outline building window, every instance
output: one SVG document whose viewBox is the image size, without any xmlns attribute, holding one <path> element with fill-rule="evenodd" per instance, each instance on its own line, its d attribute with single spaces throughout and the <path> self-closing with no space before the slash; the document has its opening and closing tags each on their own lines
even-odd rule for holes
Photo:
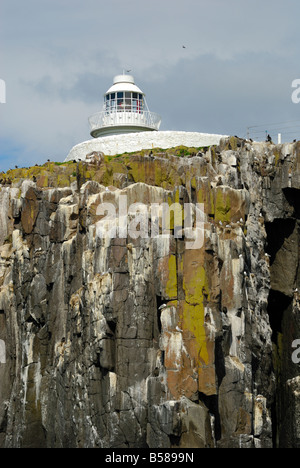
<svg viewBox="0 0 300 468">
<path fill-rule="evenodd" d="M 143 95 L 141 94 L 138 95 L 137 107 L 137 111 L 140 113 L 142 113 L 143 109 Z"/>
<path fill-rule="evenodd" d="M 131 111 L 132 106 L 131 102 L 131 98 L 132 94 L 131 92 L 125 92 L 125 110 L 130 111 Z"/>
<path fill-rule="evenodd" d="M 106 113 L 115 112 L 115 111 L 120 112 L 126 111 L 131 112 L 142 113 L 144 109 L 144 100 L 143 95 L 135 92 L 124 91 L 126 92 L 122 92 L 112 93 L 105 95 L 104 100 L 104 108 Z"/>
</svg>

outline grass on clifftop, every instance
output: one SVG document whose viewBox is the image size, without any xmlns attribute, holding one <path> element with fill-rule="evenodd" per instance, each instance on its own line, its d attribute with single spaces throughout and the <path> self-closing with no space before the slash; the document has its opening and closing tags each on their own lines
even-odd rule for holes
<svg viewBox="0 0 300 468">
<path fill-rule="evenodd" d="M 73 183 L 77 181 L 80 186 L 85 182 L 89 180 L 94 180 L 104 185 L 113 184 L 114 178 L 114 174 L 125 175 L 130 173 L 131 178 L 130 181 L 135 182 L 134 174 L 136 161 L 148 160 L 151 152 L 153 157 L 166 158 L 170 156 L 184 157 L 193 156 L 200 152 L 205 152 L 209 147 L 191 147 L 179 146 L 165 150 L 161 148 L 155 148 L 151 150 L 143 150 L 135 152 L 118 154 L 113 156 L 104 155 L 101 164 L 93 162 L 83 161 L 53 162 L 49 161 L 42 165 L 37 165 L 29 167 L 10 169 L 6 173 L 0 172 L 0 185 L 7 186 L 19 187 L 25 179 L 30 180 L 36 183 L 38 188 L 57 188 L 68 187 Z"/>
</svg>

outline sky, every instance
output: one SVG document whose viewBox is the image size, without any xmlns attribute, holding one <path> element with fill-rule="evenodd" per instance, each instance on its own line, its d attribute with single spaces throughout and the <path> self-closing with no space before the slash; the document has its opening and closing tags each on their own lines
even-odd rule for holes
<svg viewBox="0 0 300 468">
<path fill-rule="evenodd" d="M 130 68 L 136 84 L 145 92 L 149 109 L 162 117 L 161 130 L 194 131 L 247 137 L 247 130 L 254 139 L 264 139 L 266 132 L 276 135 L 280 130 L 284 142 L 300 137 L 300 104 L 292 101 L 293 81 L 300 78 L 300 4 L 299 0 L 52 0 L 0 0 L 0 171 L 44 163 L 49 159 L 53 161 L 64 161 L 73 145 L 90 139 L 88 117 L 102 109 L 103 95 L 112 84 L 114 76 Z"/>
</svg>

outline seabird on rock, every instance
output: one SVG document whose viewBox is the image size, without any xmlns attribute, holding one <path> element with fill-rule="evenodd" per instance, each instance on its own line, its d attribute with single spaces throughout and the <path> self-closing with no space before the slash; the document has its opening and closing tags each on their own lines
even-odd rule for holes
<svg viewBox="0 0 300 468">
<path fill-rule="evenodd" d="M 159 308 L 158 310 L 161 310 L 167 307 L 167 304 L 162 304 Z"/>
</svg>

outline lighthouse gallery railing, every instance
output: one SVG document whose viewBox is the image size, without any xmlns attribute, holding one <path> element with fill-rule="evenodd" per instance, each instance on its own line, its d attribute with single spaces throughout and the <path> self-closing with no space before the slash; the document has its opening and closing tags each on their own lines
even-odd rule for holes
<svg viewBox="0 0 300 468">
<path fill-rule="evenodd" d="M 122 110 L 121 111 L 117 110 L 113 111 L 114 112 L 104 110 L 94 114 L 88 119 L 92 131 L 105 127 L 110 127 L 124 125 L 135 125 L 135 126 L 151 128 L 154 130 L 158 130 L 160 126 L 161 122 L 161 118 L 158 114 L 151 112 L 147 110 L 143 110 L 139 112 L 130 112 Z"/>
</svg>

